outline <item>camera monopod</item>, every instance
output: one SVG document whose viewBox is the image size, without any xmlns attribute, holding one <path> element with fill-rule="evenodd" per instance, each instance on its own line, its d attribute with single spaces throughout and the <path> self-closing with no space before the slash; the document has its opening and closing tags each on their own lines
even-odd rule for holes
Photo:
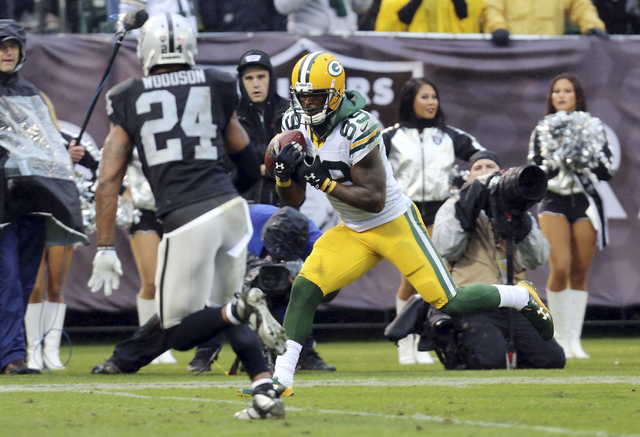
<svg viewBox="0 0 640 437">
<path fill-rule="evenodd" d="M 148 18 L 148 14 L 144 9 L 140 8 L 131 11 L 124 15 L 122 19 L 123 27 L 116 35 L 117 39 L 112 52 L 111 56 L 104 74 L 97 90 L 91 102 L 87 111 L 81 128 L 79 133 L 75 139 L 79 145 L 83 135 L 101 92 L 111 72 L 114 61 L 126 35 L 130 31 L 142 27 Z"/>
</svg>

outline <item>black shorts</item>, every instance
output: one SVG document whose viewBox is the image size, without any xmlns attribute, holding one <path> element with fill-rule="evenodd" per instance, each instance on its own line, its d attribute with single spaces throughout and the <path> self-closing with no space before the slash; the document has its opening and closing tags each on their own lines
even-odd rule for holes
<svg viewBox="0 0 640 437">
<path fill-rule="evenodd" d="M 548 214 L 553 215 L 562 215 L 572 224 L 582 220 L 588 219 L 586 212 L 589 206 L 589 202 L 586 196 L 582 193 L 575 194 L 566 196 L 547 191 L 539 206 L 538 215 Z"/>
<path fill-rule="evenodd" d="M 163 237 L 163 230 L 161 222 L 157 219 L 154 211 L 144 209 L 140 209 L 141 213 L 140 220 L 137 224 L 132 224 L 129 232 L 132 237 L 136 233 L 140 232 L 142 233 L 155 232 L 159 237 Z"/>
<path fill-rule="evenodd" d="M 429 201 L 427 202 L 414 202 L 420 212 L 423 221 L 426 227 L 433 226 L 435 220 L 435 216 L 440 207 L 444 204 L 445 201 Z"/>
</svg>

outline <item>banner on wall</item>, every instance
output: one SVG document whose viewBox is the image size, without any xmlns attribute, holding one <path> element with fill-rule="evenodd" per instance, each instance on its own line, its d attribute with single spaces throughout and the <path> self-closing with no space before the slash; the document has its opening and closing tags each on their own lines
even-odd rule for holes
<svg viewBox="0 0 640 437">
<path fill-rule="evenodd" d="M 578 75 L 586 91 L 589 112 L 606 122 L 618 171 L 613 179 L 599 187 L 610 217 L 611 245 L 596 254 L 588 279 L 589 304 L 619 307 L 640 304 L 640 269 L 636 253 L 640 243 L 640 171 L 640 148 L 635 144 L 640 135 L 640 40 L 632 38 L 605 41 L 588 37 L 514 41 L 510 47 L 499 49 L 484 40 L 455 40 L 367 35 L 302 37 L 277 33 L 247 34 L 229 34 L 199 37 L 198 67 L 214 66 L 235 75 L 239 57 L 249 49 L 259 49 L 269 54 L 278 76 L 278 93 L 287 96 L 291 70 L 298 59 L 307 53 L 322 50 L 330 51 L 340 59 L 346 70 L 347 88 L 358 90 L 367 100 L 367 110 L 376 116 L 383 127 L 392 126 L 397 120 L 400 89 L 409 78 L 424 76 L 438 86 L 441 104 L 449 124 L 473 134 L 482 145 L 500 154 L 505 167 L 525 164 L 531 132 L 544 115 L 546 96 L 553 76 L 568 71 Z M 106 67 L 114 42 L 110 37 L 83 35 L 30 36 L 27 46 L 28 60 L 21 73 L 50 97 L 61 120 L 80 125 Z M 78 249 L 73 258 L 64 298 L 71 309 L 116 311 L 134 308 L 139 281 L 125 232 L 118 232 L 116 245 L 125 273 L 120 288 L 108 299 L 101 293 L 91 294 L 86 285 L 91 273 L 91 262 L 95 253 L 95 235 L 91 236 L 92 245 Z M 338 297 L 324 308 L 354 308 L 384 310 L 395 308 L 395 295 L 400 279 L 399 272 L 387 262 L 382 262 L 367 275 L 342 290 Z M 141 68 L 135 52 L 136 41 L 128 38 L 123 44 L 105 90 L 130 77 L 141 77 Z M 103 92 L 87 130 L 99 145 L 103 142 L 109 127 Z M 543 295 L 548 270 L 545 266 L 528 274 Z"/>
</svg>

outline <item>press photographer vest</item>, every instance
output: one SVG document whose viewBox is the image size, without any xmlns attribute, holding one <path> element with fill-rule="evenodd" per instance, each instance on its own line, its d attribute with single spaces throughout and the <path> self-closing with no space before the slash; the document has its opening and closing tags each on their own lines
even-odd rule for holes
<svg viewBox="0 0 640 437">
<path fill-rule="evenodd" d="M 450 273 L 456 285 L 461 286 L 473 283 L 496 284 L 505 284 L 506 272 L 506 243 L 504 239 L 500 239 L 496 242 L 495 236 L 489 219 L 482 211 L 476 222 L 476 230 L 470 234 L 466 250 L 459 260 L 454 263 Z M 514 259 L 514 283 L 526 279 L 524 268 L 519 264 L 517 253 Z"/>
</svg>

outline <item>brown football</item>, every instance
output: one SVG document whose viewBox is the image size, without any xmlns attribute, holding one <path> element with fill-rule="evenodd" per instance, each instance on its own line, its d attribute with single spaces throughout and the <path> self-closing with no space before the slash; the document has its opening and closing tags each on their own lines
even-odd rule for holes
<svg viewBox="0 0 640 437">
<path fill-rule="evenodd" d="M 296 142 L 302 146 L 302 152 L 306 154 L 306 143 L 304 135 L 299 130 L 292 130 L 279 133 L 272 139 L 267 148 L 264 159 L 266 173 L 271 177 L 275 177 L 274 170 L 274 159 L 276 154 L 279 153 L 281 147 L 291 142 Z"/>
</svg>

